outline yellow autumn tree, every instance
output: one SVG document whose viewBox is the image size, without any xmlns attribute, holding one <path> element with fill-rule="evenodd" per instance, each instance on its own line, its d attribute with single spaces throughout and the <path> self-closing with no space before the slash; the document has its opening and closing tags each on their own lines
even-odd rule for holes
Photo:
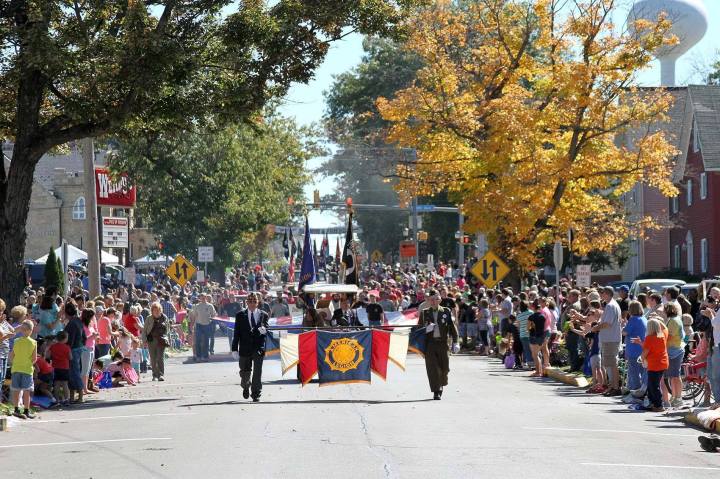
<svg viewBox="0 0 720 479">
<path fill-rule="evenodd" d="M 670 21 L 661 17 L 656 22 L 640 21 L 626 29 L 610 22 L 617 8 L 614 0 L 481 0 L 465 2 L 442 0 L 411 18 L 407 47 L 422 57 L 425 65 L 412 86 L 397 93 L 394 99 L 377 99 L 378 110 L 390 124 L 387 139 L 392 143 L 417 149 L 417 162 L 398 165 L 399 192 L 406 197 L 447 191 L 466 213 L 468 230 L 487 233 L 491 245 L 522 269 L 535 264 L 538 248 L 566 234 L 571 227 L 575 234 L 574 250 L 582 255 L 593 249 L 609 251 L 634 231 L 642 231 L 652 219 L 628 217 L 620 200 L 637 182 L 645 182 L 669 196 L 677 193 L 669 177 L 675 152 L 664 132 L 650 126 L 664 120 L 673 98 L 664 90 L 636 88 L 636 75 L 650 64 L 654 49 L 676 41 L 669 33 Z"/>
</svg>

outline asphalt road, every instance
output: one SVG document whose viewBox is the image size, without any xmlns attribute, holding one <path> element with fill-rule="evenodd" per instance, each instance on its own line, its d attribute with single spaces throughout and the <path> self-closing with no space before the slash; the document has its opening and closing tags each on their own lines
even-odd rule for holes
<svg viewBox="0 0 720 479">
<path fill-rule="evenodd" d="M 431 401 L 422 359 L 411 354 L 406 373 L 392 365 L 387 383 L 375 377 L 372 385 L 343 385 L 319 388 L 316 383 L 301 388 L 294 379 L 294 370 L 282 379 L 278 359 L 265 361 L 263 401 L 255 404 L 242 399 L 236 364 L 225 355 L 205 364 L 184 364 L 185 357 L 170 358 L 165 383 L 145 381 L 137 387 L 107 390 L 74 410 L 46 412 L 38 419 L 25 422 L 0 435 L 0 474 L 12 478 L 159 478 L 270 477 L 395 478 L 548 477 L 559 478 L 716 477 L 720 471 L 720 454 L 702 453 L 697 444 L 698 431 L 684 425 L 677 417 L 632 412 L 611 399 L 586 395 L 580 390 L 548 380 L 528 379 L 527 373 L 504 370 L 498 361 L 472 356 L 451 357 L 451 376 L 442 401 Z"/>
</svg>

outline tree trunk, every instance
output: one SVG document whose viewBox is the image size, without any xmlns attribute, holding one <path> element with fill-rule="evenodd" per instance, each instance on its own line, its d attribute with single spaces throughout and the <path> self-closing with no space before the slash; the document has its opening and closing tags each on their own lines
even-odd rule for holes
<svg viewBox="0 0 720 479">
<path fill-rule="evenodd" d="M 29 147 L 16 143 L 14 147 L 12 159 L 7 177 L 5 191 L 0 196 L 0 295 L 7 303 L 8 309 L 14 305 L 19 304 L 20 296 L 26 284 L 23 263 L 26 240 L 26 223 L 28 215 L 35 167 L 40 156 L 37 152 L 33 152 Z"/>
</svg>

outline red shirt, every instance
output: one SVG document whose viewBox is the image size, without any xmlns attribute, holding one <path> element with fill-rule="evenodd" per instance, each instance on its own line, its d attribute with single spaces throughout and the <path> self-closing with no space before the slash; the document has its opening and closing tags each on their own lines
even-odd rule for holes
<svg viewBox="0 0 720 479">
<path fill-rule="evenodd" d="M 647 357 L 648 367 L 648 371 L 656 372 L 668 369 L 669 365 L 669 358 L 667 352 L 666 346 L 668 335 L 667 329 L 663 329 L 663 337 L 661 338 L 654 336 L 647 336 L 643 343 L 643 348 L 648 351 Z"/>
<path fill-rule="evenodd" d="M 39 356 L 38 357 L 35 364 L 37 366 L 39 375 L 40 374 L 49 374 L 53 372 L 53 368 L 43 357 Z"/>
<path fill-rule="evenodd" d="M 136 337 L 140 337 L 140 331 L 137 318 L 128 313 L 128 314 L 124 315 L 122 320 L 124 326 L 128 331 L 131 334 Z"/>
<path fill-rule="evenodd" d="M 70 369 L 70 362 L 72 354 L 70 347 L 65 343 L 54 343 L 49 347 L 52 364 L 55 369 Z"/>
</svg>

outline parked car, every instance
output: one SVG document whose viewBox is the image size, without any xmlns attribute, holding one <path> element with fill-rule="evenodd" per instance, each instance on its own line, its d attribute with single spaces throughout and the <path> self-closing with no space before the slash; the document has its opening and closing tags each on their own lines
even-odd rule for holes
<svg viewBox="0 0 720 479">
<path fill-rule="evenodd" d="M 690 291 L 694 290 L 699 292 L 698 288 L 702 285 L 699 283 L 687 283 L 681 286 L 681 293 L 685 296 L 687 297 L 690 292 Z"/>
<path fill-rule="evenodd" d="M 669 279 L 643 279 L 641 280 L 635 280 L 630 287 L 629 293 L 631 298 L 636 298 L 638 294 L 645 292 L 648 288 L 654 292 L 661 292 L 671 286 L 681 287 L 687 283 L 683 280 Z"/>
</svg>

